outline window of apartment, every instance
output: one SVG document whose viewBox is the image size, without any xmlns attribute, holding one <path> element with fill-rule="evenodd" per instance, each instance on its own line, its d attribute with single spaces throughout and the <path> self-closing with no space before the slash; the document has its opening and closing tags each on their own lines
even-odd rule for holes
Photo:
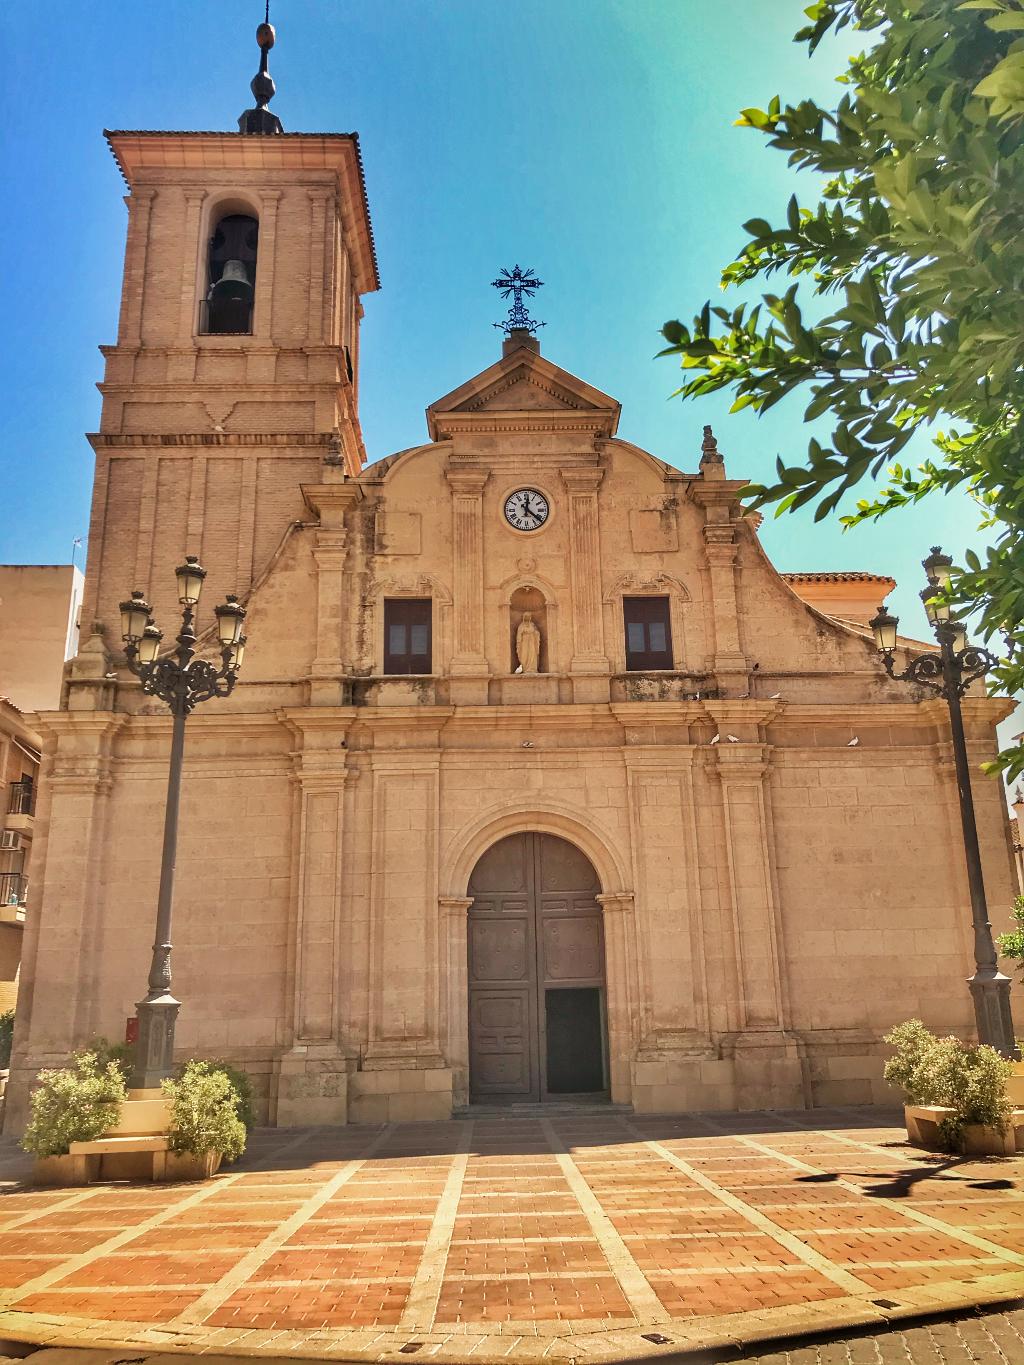
<svg viewBox="0 0 1024 1365">
<path fill-rule="evenodd" d="M 648 596 L 644 597 L 623 597 L 623 604 L 627 670 L 635 671 L 671 669 L 673 665 L 670 616 L 670 600 L 668 596 Z"/>
<path fill-rule="evenodd" d="M 397 598 L 384 601 L 384 674 L 430 674 L 432 670 L 432 648 L 431 629 L 432 599 Z"/>
</svg>

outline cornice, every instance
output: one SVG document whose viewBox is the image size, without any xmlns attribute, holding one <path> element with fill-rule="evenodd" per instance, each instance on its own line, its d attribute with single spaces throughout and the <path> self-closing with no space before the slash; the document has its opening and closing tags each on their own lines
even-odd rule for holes
<svg viewBox="0 0 1024 1365">
<path fill-rule="evenodd" d="M 150 433 L 127 434 L 119 433 L 87 433 L 86 438 L 95 451 L 129 449 L 140 447 L 185 448 L 201 446 L 239 448 L 260 448 L 284 446 L 306 448 L 327 449 L 333 437 L 333 433 L 229 433 L 197 432 L 156 434 Z M 283 451 L 284 456 L 292 452 Z"/>
<path fill-rule="evenodd" d="M 172 171 L 178 181 L 187 172 L 221 180 L 233 171 L 292 173 L 329 171 L 345 191 L 352 214 L 344 214 L 346 234 L 352 241 L 356 277 L 360 294 L 379 290 L 380 284 L 358 133 L 284 133 L 273 136 L 245 136 L 236 132 L 202 131 L 105 130 L 104 135 L 123 177 L 131 190 L 149 174 Z"/>
<path fill-rule="evenodd" d="M 585 432 L 591 434 L 610 435 L 614 427 L 612 418 L 608 415 L 597 413 L 592 417 L 573 412 L 540 409 L 535 411 L 470 414 L 438 414 L 434 420 L 432 430 L 438 439 L 461 433 L 504 433 L 550 431 L 573 432 Z"/>
</svg>

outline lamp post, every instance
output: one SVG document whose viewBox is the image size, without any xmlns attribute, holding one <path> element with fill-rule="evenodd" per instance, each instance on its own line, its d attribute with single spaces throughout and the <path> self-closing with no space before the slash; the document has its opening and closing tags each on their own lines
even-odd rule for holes
<svg viewBox="0 0 1024 1365">
<path fill-rule="evenodd" d="M 206 572 L 195 556 L 187 556 L 184 564 L 175 569 L 179 600 L 183 608 L 181 629 L 173 652 L 159 656 L 162 633 L 151 618 L 151 608 L 140 591 L 134 591 L 130 599 L 120 604 L 122 631 L 128 667 L 141 681 L 143 692 L 168 703 L 173 721 L 155 937 L 146 997 L 137 1003 L 139 1026 L 130 1085 L 133 1089 L 153 1089 L 172 1074 L 175 1023 L 180 1003 L 171 993 L 171 924 L 179 807 L 186 718 L 200 701 L 231 694 L 241 667 L 246 640 L 242 628 L 246 612 L 233 595 L 215 609 L 221 650 L 221 667 L 196 657 L 195 613 Z"/>
<path fill-rule="evenodd" d="M 1000 971 L 988 913 L 960 699 L 970 685 L 996 665 L 997 659 L 985 649 L 968 643 L 964 624 L 952 617 L 944 592 L 951 580 L 952 560 L 935 546 L 923 564 L 930 585 L 920 593 L 940 646 L 938 655 L 932 652 L 912 657 L 903 673 L 895 672 L 893 653 L 896 647 L 898 619 L 881 606 L 870 624 L 886 671 L 891 678 L 923 686 L 943 696 L 948 706 L 972 914 L 976 970 L 968 983 L 973 999 L 979 1040 L 1007 1057 L 1018 1058 L 1010 1009 L 1010 978 Z"/>
</svg>

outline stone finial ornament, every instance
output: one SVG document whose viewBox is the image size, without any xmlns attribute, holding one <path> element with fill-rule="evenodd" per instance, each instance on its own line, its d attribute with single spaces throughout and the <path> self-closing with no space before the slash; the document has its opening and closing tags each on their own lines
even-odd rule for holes
<svg viewBox="0 0 1024 1365">
<path fill-rule="evenodd" d="M 284 131 L 280 120 L 276 114 L 271 113 L 267 107 L 276 92 L 276 87 L 268 69 L 268 55 L 275 42 L 276 36 L 275 31 L 269 20 L 269 0 L 266 1 L 265 20 L 257 28 L 256 39 L 261 51 L 259 70 L 250 85 L 256 104 L 255 108 L 243 112 L 239 119 L 239 131 L 244 134 L 279 134 Z"/>
<path fill-rule="evenodd" d="M 700 471 L 705 477 L 720 478 L 725 478 L 724 457 L 718 449 L 717 441 L 710 425 L 705 425 L 703 429 L 703 436 L 701 448 Z"/>
</svg>

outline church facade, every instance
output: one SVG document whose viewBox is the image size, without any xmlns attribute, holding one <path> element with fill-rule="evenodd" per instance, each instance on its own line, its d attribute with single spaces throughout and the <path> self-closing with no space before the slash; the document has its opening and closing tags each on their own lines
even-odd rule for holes
<svg viewBox="0 0 1024 1365">
<path fill-rule="evenodd" d="M 426 441 L 368 463 L 358 418 L 360 302 L 379 282 L 356 136 L 279 133 L 260 121 L 236 133 L 113 132 L 107 138 L 129 190 L 124 281 L 117 343 L 106 348 L 80 654 L 68 667 L 61 708 L 37 716 L 45 746 L 8 1121 L 20 1123 L 30 1076 L 97 1034 L 119 1038 L 145 987 L 157 892 L 170 719 L 124 667 L 117 606 L 135 587 L 146 591 L 169 641 L 178 615 L 173 568 L 189 552 L 209 571 L 199 612 L 203 649 L 215 655 L 212 604 L 235 591 L 247 608 L 245 669 L 230 699 L 203 704 L 188 721 L 174 932 L 178 1054 L 225 1057 L 253 1074 L 265 1119 L 277 1125 L 444 1118 L 460 1107 L 585 1097 L 650 1111 L 803 1106 L 884 1099 L 881 1034 L 912 1014 L 941 1029 L 972 1033 L 970 914 L 944 705 L 885 678 L 865 625 L 772 568 L 709 430 L 685 473 L 618 436 L 618 401 L 544 357 L 529 327 L 511 328 L 500 355 L 428 408 Z M 976 782 L 990 902 L 1008 904 L 1013 890 L 999 783 Z M 972 694 L 964 703 L 973 762 L 990 758 L 1006 703 Z"/>
</svg>

